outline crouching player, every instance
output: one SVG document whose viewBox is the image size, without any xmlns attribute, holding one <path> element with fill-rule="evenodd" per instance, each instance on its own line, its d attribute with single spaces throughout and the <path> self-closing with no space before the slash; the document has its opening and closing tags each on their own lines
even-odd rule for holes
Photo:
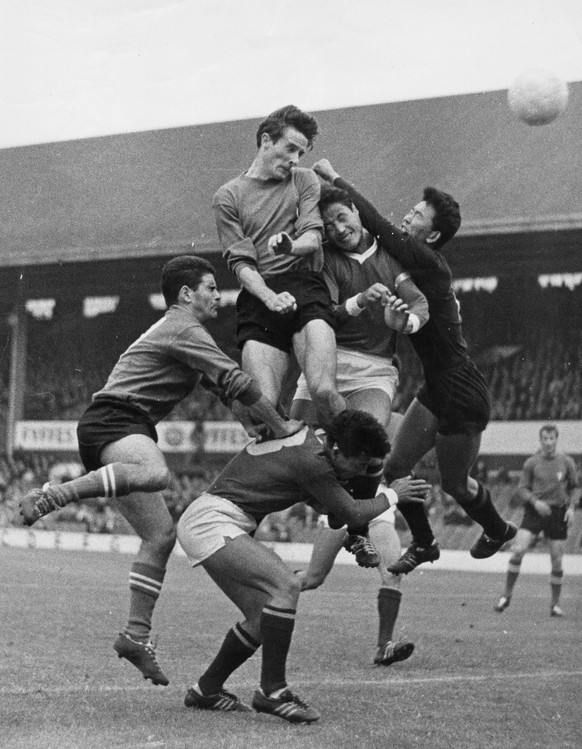
<svg viewBox="0 0 582 749">
<path fill-rule="evenodd" d="M 250 707 L 223 688 L 227 678 L 262 646 L 260 688 L 255 691 L 251 706 L 257 711 L 272 714 L 291 722 L 309 723 L 318 719 L 321 714 L 289 689 L 286 678 L 286 663 L 293 632 L 301 581 L 279 557 L 252 537 L 258 525 L 268 513 L 283 510 L 300 501 L 308 502 L 320 512 L 332 512 L 345 523 L 364 524 L 399 502 L 422 502 L 430 485 L 421 480 L 406 478 L 395 480 L 387 491 L 370 499 L 354 500 L 341 482 L 363 471 L 371 460 L 386 457 L 389 447 L 385 431 L 375 418 L 361 411 L 349 410 L 334 417 L 325 439 L 306 427 L 293 436 L 261 443 L 251 443 L 230 462 L 205 493 L 191 504 L 178 523 L 178 538 L 192 565 L 202 565 L 213 580 L 241 611 L 244 618 L 228 632 L 216 657 L 194 685 L 187 690 L 185 706 L 218 711 L 249 711 Z"/>
</svg>

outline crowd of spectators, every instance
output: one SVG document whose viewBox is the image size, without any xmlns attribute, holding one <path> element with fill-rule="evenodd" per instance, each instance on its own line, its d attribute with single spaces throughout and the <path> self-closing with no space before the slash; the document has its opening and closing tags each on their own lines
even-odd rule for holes
<svg viewBox="0 0 582 749">
<path fill-rule="evenodd" d="M 580 366 L 582 355 L 582 293 L 581 289 L 543 288 L 537 285 L 524 288 L 521 297 L 500 288 L 493 291 L 458 291 L 464 330 L 471 352 L 490 383 L 493 409 L 491 418 L 499 420 L 545 419 L 582 419 L 582 396 Z M 23 418 L 31 420 L 77 419 L 91 399 L 91 395 L 102 386 L 120 353 L 162 313 L 146 306 L 130 314 L 122 308 L 93 318 L 86 318 L 69 310 L 49 320 L 35 319 L 30 314 L 28 322 L 27 364 Z M 195 421 L 230 419 L 230 414 L 215 396 L 200 389 L 196 394 L 179 405 L 169 418 Z M 395 404 L 402 411 L 411 402 L 422 376 L 418 360 L 404 339 L 399 348 L 401 381 Z M 210 322 L 211 331 L 222 348 L 234 358 L 238 358 L 234 335 L 234 309 L 230 306 L 222 309 L 218 320 Z M 4 319 L 0 328 L 3 355 L 0 359 L 0 418 L 5 418 L 8 398 L 9 362 L 9 328 Z"/>
</svg>

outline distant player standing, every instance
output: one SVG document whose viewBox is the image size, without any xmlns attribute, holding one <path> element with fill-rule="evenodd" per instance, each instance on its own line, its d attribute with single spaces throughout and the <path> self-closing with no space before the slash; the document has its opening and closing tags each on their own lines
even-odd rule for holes
<svg viewBox="0 0 582 749">
<path fill-rule="evenodd" d="M 435 447 L 444 491 L 453 496 L 469 517 L 482 526 L 483 532 L 469 551 L 474 558 L 489 558 L 516 535 L 517 528 L 499 515 L 486 488 L 468 474 L 478 455 L 482 433 L 489 421 L 490 407 L 487 384 L 468 354 L 467 345 L 462 333 L 459 305 L 452 288 L 452 273 L 441 249 L 455 234 L 461 223 L 460 207 L 450 195 L 431 187 L 425 188 L 422 200 L 405 216 L 399 229 L 386 219 L 351 185 L 340 177 L 327 160 L 323 158 L 312 167 L 323 179 L 347 191 L 359 212 L 364 226 L 406 270 L 428 301 L 430 318 L 424 327 L 408 337 L 422 363 L 425 382 L 408 408 L 386 464 L 385 477 L 387 482 L 398 476 L 408 475 L 426 452 Z M 401 509 L 413 535 L 413 541 L 399 561 L 389 567 L 390 572 L 407 574 L 421 563 L 438 559 L 440 553 L 424 508 L 411 506 Z"/>
<path fill-rule="evenodd" d="M 562 561 L 568 526 L 572 523 L 575 507 L 580 495 L 575 462 L 569 455 L 557 452 L 558 429 L 553 425 L 549 424 L 542 427 L 539 434 L 541 450 L 525 461 L 518 489 L 519 496 L 524 505 L 523 520 L 512 545 L 504 593 L 495 607 L 495 611 L 502 612 L 509 606 L 520 571 L 522 559 L 538 535 L 542 533 L 548 540 L 551 563 L 551 599 L 550 616 L 563 617 L 563 612 L 559 605 L 563 576 Z"/>
<path fill-rule="evenodd" d="M 258 422 L 264 421 L 278 437 L 296 433 L 304 424 L 282 419 L 273 406 L 261 393 L 255 381 L 218 347 L 203 323 L 217 316 L 220 295 L 216 286 L 213 266 L 205 259 L 189 255 L 168 260 L 162 271 L 162 290 L 168 311 L 122 354 L 103 388 L 93 396 L 93 401 L 82 416 L 77 429 L 80 455 L 88 474 L 73 480 L 31 491 L 21 502 L 21 513 L 28 526 L 49 513 L 86 498 L 101 497 L 118 500 L 117 507 L 142 540 L 130 573 L 130 612 L 127 624 L 114 646 L 119 656 L 127 659 L 155 684 L 168 685 L 168 680 L 158 664 L 150 636 L 152 616 L 161 591 L 168 560 L 176 541 L 175 527 L 161 492 L 168 486 L 169 472 L 164 455 L 157 445 L 156 424 L 200 384 L 220 395 L 229 403 L 245 405 Z"/>
<path fill-rule="evenodd" d="M 318 132 L 317 123 L 312 116 L 291 105 L 275 111 L 260 123 L 256 134 L 258 151 L 249 169 L 220 188 L 214 196 L 213 207 L 219 237 L 227 263 L 242 287 L 236 306 L 238 344 L 242 351 L 242 369 L 256 379 L 263 393 L 274 404 L 279 404 L 293 354 L 305 376 L 322 423 L 326 424 L 346 406 L 335 385 L 336 349 L 334 331 L 334 318 L 328 289 L 322 277 L 322 223 L 317 204 L 320 192 L 319 180 L 311 170 L 298 167 L 298 160 L 311 146 Z"/>
</svg>

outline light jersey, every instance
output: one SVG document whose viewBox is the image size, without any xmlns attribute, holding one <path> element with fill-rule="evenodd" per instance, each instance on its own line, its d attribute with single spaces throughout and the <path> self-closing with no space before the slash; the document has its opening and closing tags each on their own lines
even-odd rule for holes
<svg viewBox="0 0 582 749">
<path fill-rule="evenodd" d="M 268 514 L 286 509 L 301 501 L 311 504 L 317 502 L 318 508 L 333 508 L 338 500 L 352 502 L 352 498 L 339 481 L 320 441 L 311 428 L 306 427 L 291 437 L 258 443 L 252 442 L 231 460 L 207 490 L 211 494 L 227 499 L 255 518 L 259 522 Z"/>
<path fill-rule="evenodd" d="M 136 340 L 121 356 L 112 371 L 104 387 L 93 396 L 94 400 L 105 397 L 117 399 L 133 404 L 145 412 L 154 425 L 166 416 L 176 404 L 192 392 L 197 385 L 201 384 L 227 401 L 236 399 L 253 402 L 257 399 L 258 391 L 252 378 L 241 370 L 237 363 L 221 351 L 206 328 L 185 309 L 177 305 L 172 305 L 165 315 Z"/>
<path fill-rule="evenodd" d="M 539 499 L 556 506 L 563 506 L 569 503 L 570 499 L 569 492 L 578 486 L 577 472 L 575 462 L 569 455 L 557 453 L 551 458 L 545 458 L 541 452 L 530 457 L 525 461 L 519 486 L 527 488 Z"/>
<path fill-rule="evenodd" d="M 430 318 L 418 332 L 410 335 L 409 339 L 420 359 L 427 379 L 433 374 L 461 365 L 468 360 L 467 345 L 463 337 L 461 325 L 460 307 L 452 287 L 452 272 L 443 254 L 410 237 L 406 237 L 351 185 L 340 177 L 333 184 L 347 191 L 359 212 L 363 226 L 378 239 L 380 245 L 409 271 L 412 279 L 428 301 Z"/>
<path fill-rule="evenodd" d="M 377 303 L 365 308 L 356 316 L 349 315 L 346 309 L 346 301 L 377 283 L 382 283 L 399 296 L 409 305 L 409 311 L 417 314 L 422 324 L 427 320 L 428 313 L 426 300 L 410 280 L 410 274 L 403 269 L 400 263 L 379 247 L 375 238 L 372 245 L 365 253 L 350 253 L 326 246 L 324 250 L 324 266 L 323 273 L 335 308 L 337 325 L 336 332 L 336 341 L 338 346 L 372 355 L 384 357 L 391 359 L 395 353 L 397 333 L 386 326 L 384 319 L 384 308 Z"/>
<path fill-rule="evenodd" d="M 315 230 L 322 234 L 323 226 L 318 207 L 320 192 L 319 180 L 311 169 L 293 168 L 287 180 L 262 180 L 241 175 L 222 186 L 213 197 L 213 208 L 218 234 L 229 269 L 236 275 L 242 267 L 249 266 L 257 270 L 262 277 L 281 275 L 293 270 L 310 270 L 321 271 L 323 263 L 323 252 L 321 248 L 314 254 L 302 257 L 283 254 L 277 255 L 267 247 L 269 238 L 277 233 L 286 232 L 293 240 L 310 230 Z"/>
</svg>

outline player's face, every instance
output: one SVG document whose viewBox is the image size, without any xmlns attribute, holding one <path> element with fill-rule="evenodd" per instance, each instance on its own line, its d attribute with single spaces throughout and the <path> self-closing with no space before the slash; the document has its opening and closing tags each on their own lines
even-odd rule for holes
<svg viewBox="0 0 582 749">
<path fill-rule="evenodd" d="M 332 203 L 324 209 L 322 217 L 327 238 L 330 243 L 339 249 L 345 252 L 363 252 L 365 248 L 363 240 L 363 230 L 359 215 L 356 209 L 351 209 L 341 203 Z"/>
<path fill-rule="evenodd" d="M 405 235 L 416 239 L 422 242 L 426 242 L 431 236 L 435 234 L 433 227 L 433 221 L 435 217 L 435 212 L 434 208 L 426 203 L 426 201 L 421 201 L 410 210 L 403 220 L 401 226 L 401 232 Z"/>
<path fill-rule="evenodd" d="M 308 140 L 301 132 L 292 127 L 288 127 L 284 129 L 282 136 L 274 142 L 268 134 L 263 134 L 262 143 L 262 161 L 265 177 L 281 181 L 288 178 L 293 167 L 297 166 L 299 160 L 306 152 L 308 145 Z"/>
<path fill-rule="evenodd" d="M 557 443 L 557 436 L 555 432 L 549 431 L 543 431 L 540 436 L 540 442 L 543 454 L 547 456 L 552 456 L 556 453 Z"/>
<path fill-rule="evenodd" d="M 204 275 L 197 289 L 191 290 L 190 301 L 192 311 L 198 320 L 203 321 L 212 318 L 216 318 L 218 314 L 218 307 L 220 299 L 220 295 L 213 274 L 209 273 Z"/>
<path fill-rule="evenodd" d="M 366 455 L 348 457 L 339 451 L 335 450 L 332 457 L 332 462 L 336 476 L 341 480 L 349 479 L 365 471 L 370 461 L 370 457 Z"/>
</svg>

